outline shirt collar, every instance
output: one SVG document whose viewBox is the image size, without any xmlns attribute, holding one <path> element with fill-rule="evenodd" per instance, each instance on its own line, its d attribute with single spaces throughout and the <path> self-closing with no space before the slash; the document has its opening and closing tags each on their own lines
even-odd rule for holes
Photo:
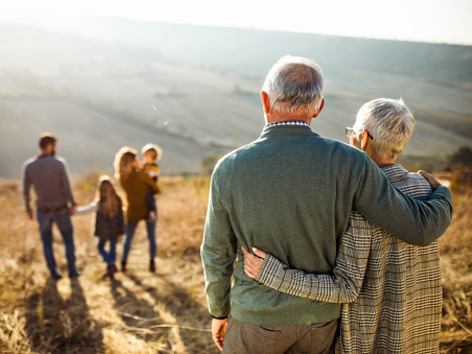
<svg viewBox="0 0 472 354">
<path fill-rule="evenodd" d="M 275 126 L 305 126 L 310 128 L 310 126 L 307 122 L 303 121 L 281 121 L 283 122 L 278 122 L 267 124 L 266 124 L 265 128 L 267 128 Z"/>
<path fill-rule="evenodd" d="M 393 165 L 388 165 L 381 168 L 382 172 L 386 175 L 388 179 L 397 178 L 402 176 L 408 173 L 409 172 L 405 169 L 399 164 L 391 164 Z"/>
</svg>

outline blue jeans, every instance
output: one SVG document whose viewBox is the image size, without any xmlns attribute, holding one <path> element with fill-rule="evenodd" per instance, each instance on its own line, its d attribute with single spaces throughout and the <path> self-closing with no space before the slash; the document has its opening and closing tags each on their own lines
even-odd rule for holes
<svg viewBox="0 0 472 354">
<path fill-rule="evenodd" d="M 39 228 L 43 245 L 43 251 L 46 262 L 51 274 L 57 273 L 55 258 L 54 257 L 52 243 L 53 243 L 52 226 L 55 222 L 62 236 L 65 247 L 66 257 L 68 264 L 68 269 L 69 273 L 73 273 L 77 271 L 75 265 L 75 247 L 73 237 L 73 228 L 70 216 L 68 215 L 67 210 L 56 212 L 45 212 L 37 211 L 37 219 L 39 223 Z"/>
<path fill-rule="evenodd" d="M 131 245 L 138 222 L 128 222 L 126 225 L 126 235 L 124 241 L 123 247 L 122 262 L 127 262 L 128 254 L 131 248 Z M 150 254 L 150 259 L 152 260 L 155 258 L 157 249 L 156 234 L 155 229 L 156 231 L 156 222 L 150 222 L 146 220 L 146 224 L 147 234 L 149 242 Z"/>
<path fill-rule="evenodd" d="M 98 249 L 99 252 L 106 263 L 109 264 L 115 263 L 116 257 L 116 245 L 118 237 L 116 236 L 117 237 L 105 238 L 99 238 Z M 110 247 L 109 252 L 106 251 L 104 247 L 108 240 L 109 242 L 110 240 Z"/>
<path fill-rule="evenodd" d="M 147 193 L 146 196 L 146 201 L 148 209 L 148 211 L 152 211 L 157 212 L 157 208 L 156 201 L 154 197 L 155 193 L 153 189 L 151 188 L 150 188 Z"/>
</svg>

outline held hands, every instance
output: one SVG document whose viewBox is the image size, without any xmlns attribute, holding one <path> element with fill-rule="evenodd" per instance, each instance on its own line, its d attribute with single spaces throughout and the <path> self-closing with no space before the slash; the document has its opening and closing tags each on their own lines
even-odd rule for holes
<svg viewBox="0 0 472 354">
<path fill-rule="evenodd" d="M 418 173 L 419 174 L 427 180 L 427 181 L 431 186 L 434 191 L 437 187 L 441 186 L 441 183 L 440 183 L 430 174 L 422 170 L 419 170 Z"/>
<path fill-rule="evenodd" d="M 70 206 L 67 208 L 67 212 L 69 216 L 73 216 L 75 213 L 76 207 L 77 209 L 77 204 L 73 204 L 75 205 Z"/>
<path fill-rule="evenodd" d="M 256 279 L 267 253 L 258 249 L 253 247 L 252 250 L 254 254 L 250 253 L 242 246 L 242 250 L 244 254 L 244 269 L 246 273 L 249 278 Z"/>
<path fill-rule="evenodd" d="M 224 339 L 226 335 L 227 325 L 228 320 L 227 318 L 225 319 L 213 319 L 212 322 L 212 336 L 215 343 L 220 350 L 223 350 L 223 345 Z"/>
</svg>

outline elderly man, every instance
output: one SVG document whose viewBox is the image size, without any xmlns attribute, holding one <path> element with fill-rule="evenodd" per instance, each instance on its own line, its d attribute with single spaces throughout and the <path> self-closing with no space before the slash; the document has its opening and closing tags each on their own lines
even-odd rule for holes
<svg viewBox="0 0 472 354">
<path fill-rule="evenodd" d="M 312 61 L 304 58 L 287 56 L 279 60 L 268 73 L 261 96 L 267 124 L 259 139 L 225 156 L 217 165 L 212 177 L 207 217 L 201 250 L 206 282 L 206 293 L 213 321 L 212 330 L 215 343 L 226 353 L 323 353 L 331 351 L 341 309 L 340 304 L 314 301 L 289 295 L 267 287 L 249 278 L 244 272 L 242 247 L 264 249 L 291 267 L 314 273 L 330 273 L 334 267 L 339 240 L 348 226 L 351 209 L 355 208 L 370 220 L 384 229 L 401 237 L 415 236 L 415 243 L 421 244 L 428 243 L 440 236 L 451 223 L 452 203 L 450 192 L 446 187 L 438 187 L 427 202 L 416 201 L 394 189 L 376 165 L 361 151 L 339 142 L 323 138 L 311 130 L 309 125 L 324 107 L 322 70 Z"/>
<path fill-rule="evenodd" d="M 318 301 L 345 302 L 341 316 L 340 337 L 337 343 L 338 351 L 349 353 L 371 353 L 375 351 L 404 354 L 409 353 L 437 353 L 439 349 L 439 338 L 442 303 L 441 272 L 439 257 L 439 246 L 437 241 L 422 247 L 412 246 L 372 225 L 357 212 L 353 211 L 348 229 L 342 238 L 333 274 L 307 274 L 302 271 L 288 268 L 281 262 L 259 250 L 255 250 L 256 256 L 245 252 L 245 268 L 248 276 L 280 291 Z M 417 174 L 407 172 L 401 165 L 395 164 L 395 160 L 406 144 L 414 129 L 414 117 L 402 101 L 380 98 L 368 102 L 359 110 L 354 128 L 346 128 L 352 145 L 364 151 L 383 171 L 393 186 L 418 199 L 423 199 L 431 194 L 431 186 L 426 180 Z M 414 241 L 414 235 L 410 236 L 403 241 Z"/>
<path fill-rule="evenodd" d="M 76 269 L 75 262 L 75 249 L 73 237 L 73 229 L 70 215 L 76 205 L 71 189 L 64 159 L 55 157 L 57 144 L 57 139 L 49 133 L 45 133 L 40 136 L 39 144 L 41 151 L 40 155 L 25 162 L 23 173 L 23 191 L 28 218 L 33 219 L 33 212 L 30 201 L 30 190 L 33 185 L 36 194 L 37 216 L 43 247 L 43 251 L 52 279 L 59 279 L 62 277 L 56 267 L 52 244 L 52 226 L 55 222 L 61 233 L 65 245 L 69 276 L 72 277 L 79 276 L 80 272 Z"/>
</svg>

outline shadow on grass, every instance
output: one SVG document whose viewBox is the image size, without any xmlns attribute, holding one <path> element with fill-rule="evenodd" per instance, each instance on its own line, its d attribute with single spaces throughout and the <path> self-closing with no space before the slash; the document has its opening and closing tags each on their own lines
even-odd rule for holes
<svg viewBox="0 0 472 354">
<path fill-rule="evenodd" d="M 101 325 L 90 317 L 88 306 L 79 279 L 75 278 L 70 279 L 71 293 L 67 300 L 63 300 L 57 289 L 56 281 L 50 278 L 46 282 L 41 292 L 34 292 L 28 299 L 26 319 L 26 328 L 32 351 L 41 353 L 48 352 L 58 353 L 97 352 L 103 352 L 103 338 Z"/>
<path fill-rule="evenodd" d="M 159 288 L 147 285 L 140 279 L 134 275 L 128 273 L 125 275 L 137 285 L 143 292 L 147 292 L 154 300 L 158 304 L 165 307 L 166 317 L 167 321 L 171 320 L 171 323 L 160 322 L 155 325 L 160 326 L 169 326 L 166 328 L 177 328 L 181 341 L 185 347 L 195 353 L 206 353 L 219 352 L 213 342 L 210 331 L 210 316 L 206 307 L 202 306 L 189 291 L 162 277 L 159 279 L 164 285 Z M 152 326 L 147 327 L 155 330 L 160 329 Z"/>
<path fill-rule="evenodd" d="M 146 301 L 141 299 L 138 299 L 134 292 L 125 287 L 119 279 L 113 279 L 110 286 L 112 295 L 115 301 L 114 307 L 126 326 L 125 331 L 132 333 L 137 337 L 149 342 L 149 341 L 162 342 L 167 337 L 167 333 L 160 331 L 155 333 L 147 330 L 149 327 L 161 322 L 160 319 L 154 311 L 153 306 Z"/>
</svg>

